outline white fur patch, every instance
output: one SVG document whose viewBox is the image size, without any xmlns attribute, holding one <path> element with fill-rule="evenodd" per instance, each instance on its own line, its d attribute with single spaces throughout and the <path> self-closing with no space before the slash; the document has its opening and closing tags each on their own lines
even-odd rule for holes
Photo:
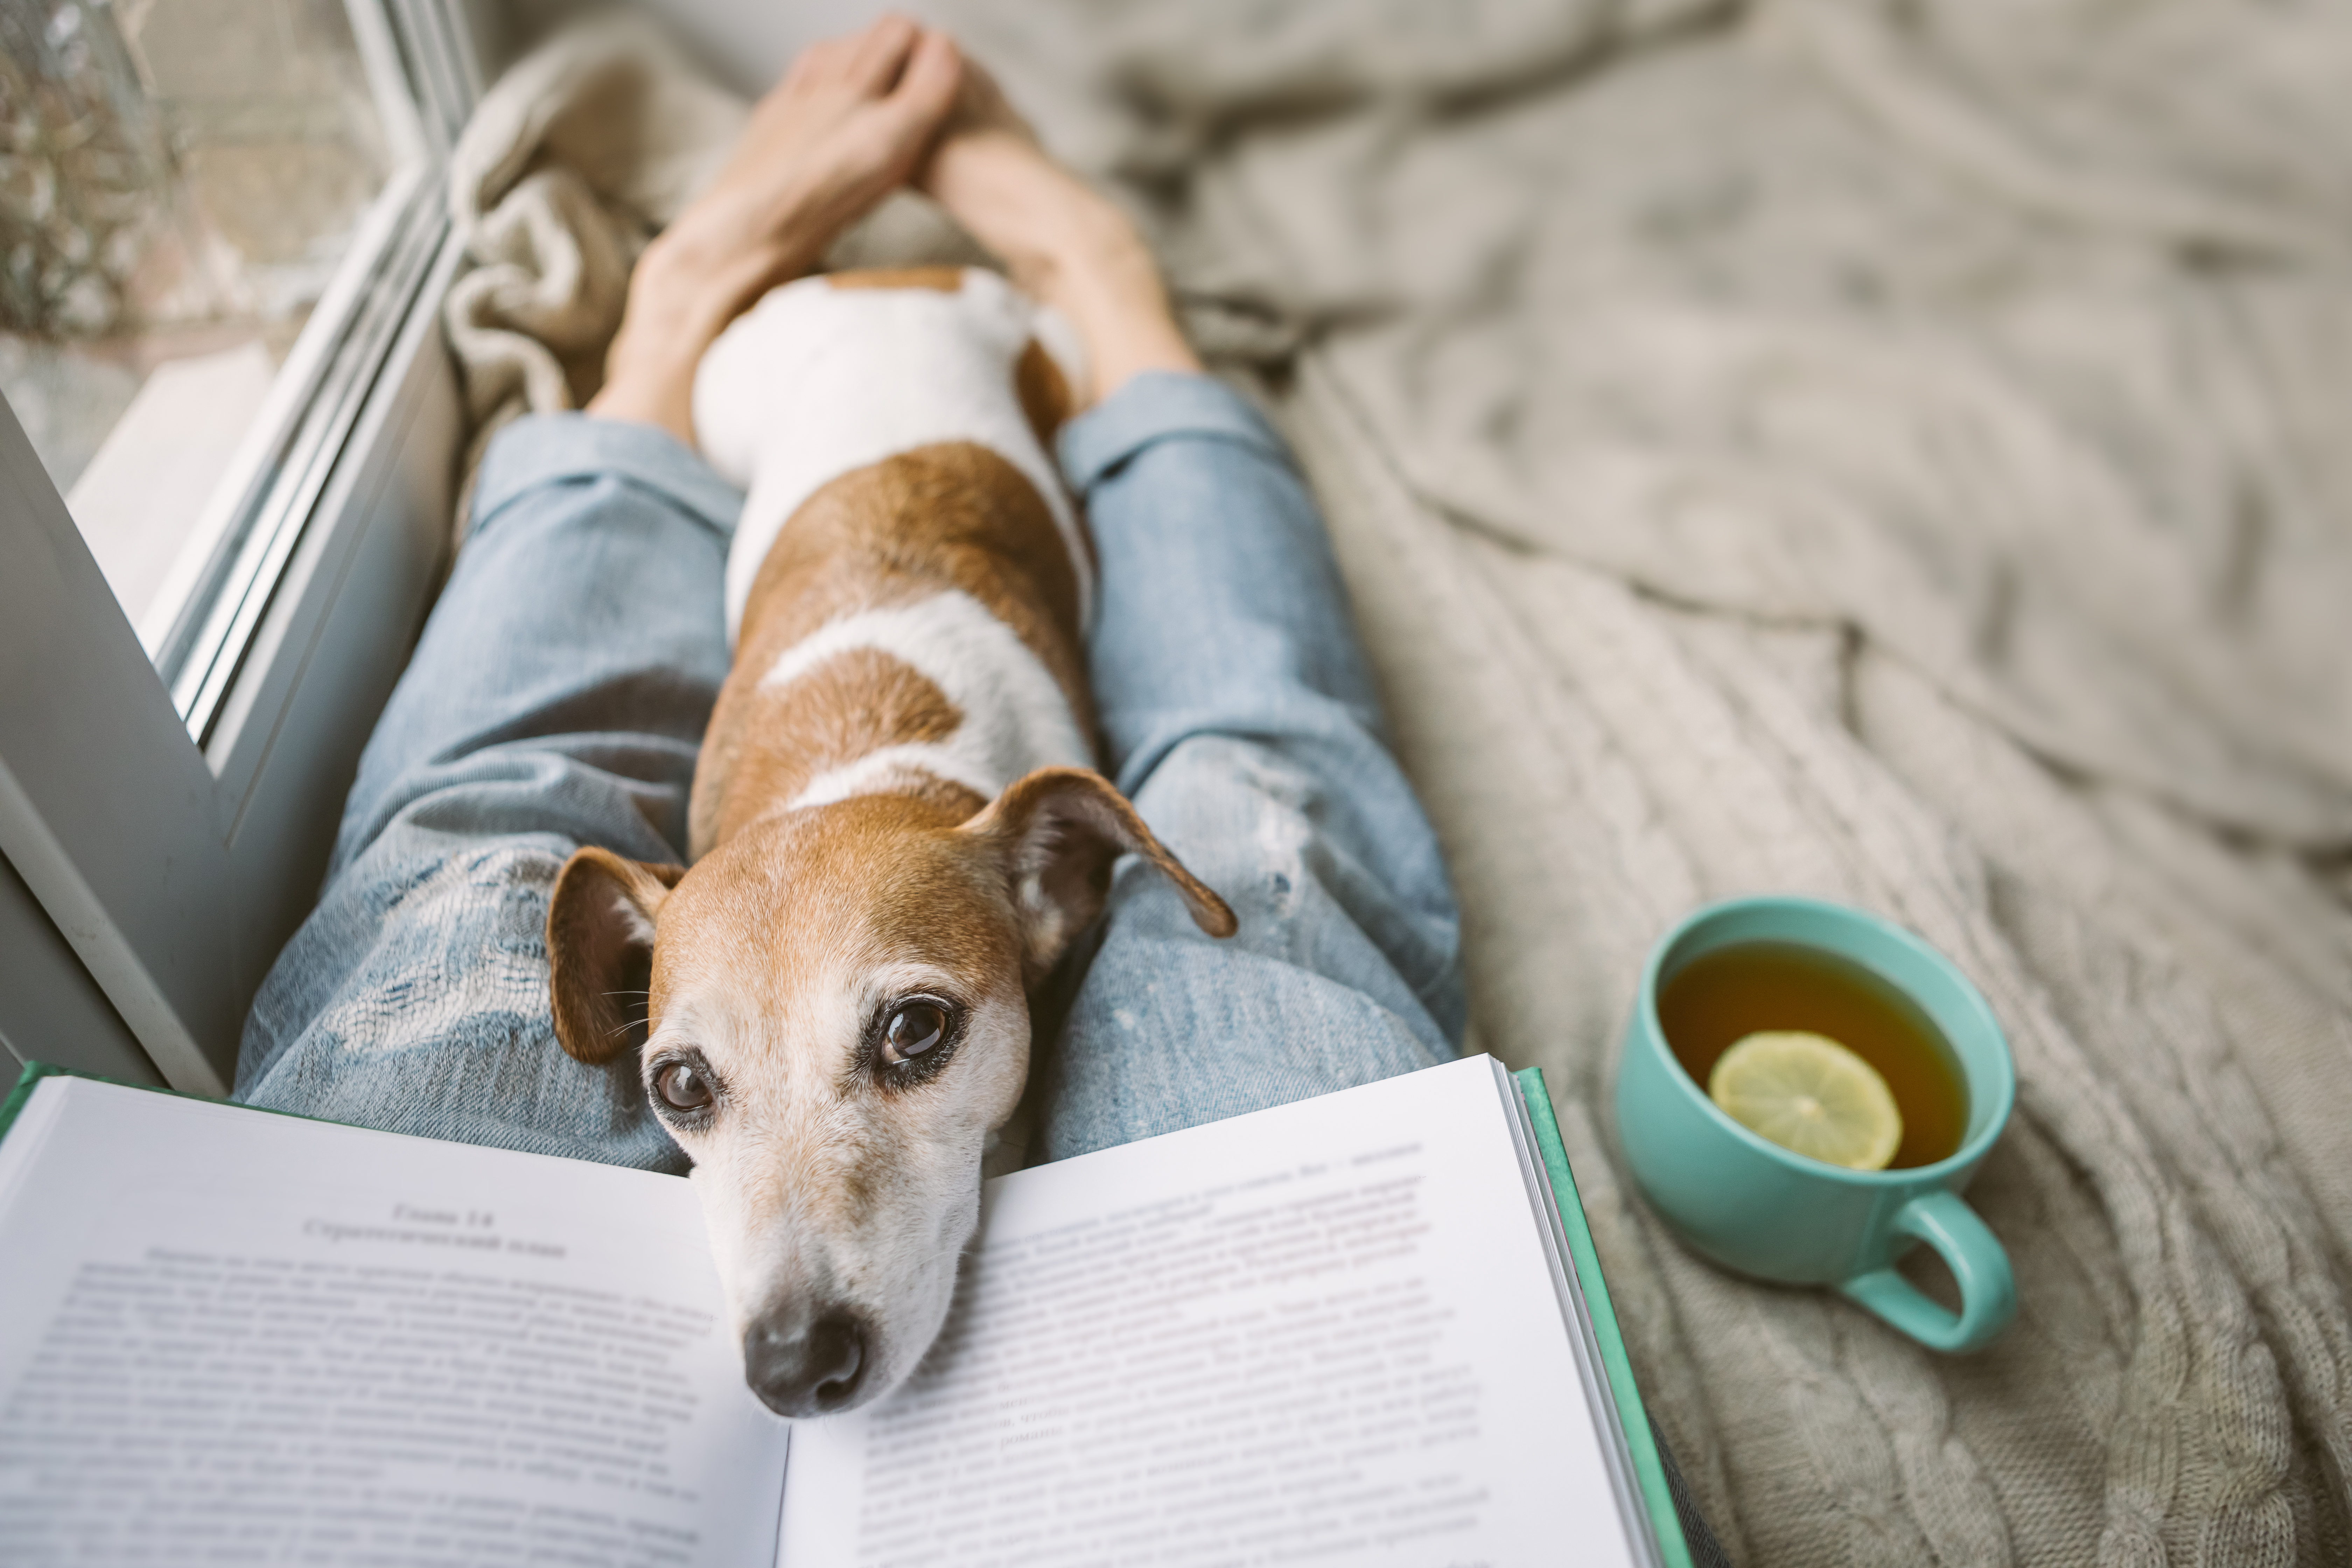
<svg viewBox="0 0 2352 1568">
<path fill-rule="evenodd" d="M 1037 656 L 980 601 L 961 590 L 950 590 L 912 604 L 858 612 L 833 620 L 783 652 L 760 680 L 762 689 L 782 689 L 842 654 L 868 647 L 888 655 L 927 678 L 962 712 L 962 721 L 946 741 L 890 745 L 816 776 L 789 805 L 794 809 L 888 790 L 917 770 L 962 785 L 991 800 L 1013 781 L 1043 765 L 1094 766 L 1092 751 L 1072 718 L 1066 693 Z"/>
<path fill-rule="evenodd" d="M 717 471 L 748 492 L 727 563 L 726 616 L 730 646 L 737 635 L 751 585 L 780 529 L 814 491 L 842 475 L 918 447 L 946 442 L 971 442 L 997 453 L 1030 479 L 1051 513 L 1077 574 L 1081 626 L 1090 618 L 1093 584 L 1074 508 L 1020 405 L 1013 381 L 1015 362 L 1033 337 L 1057 361 L 1070 384 L 1078 385 L 1074 335 L 1066 323 L 990 271 L 970 268 L 955 293 L 920 288 L 835 289 L 820 275 L 778 288 L 729 327 L 703 358 L 695 381 L 694 415 L 698 443 Z"/>
</svg>

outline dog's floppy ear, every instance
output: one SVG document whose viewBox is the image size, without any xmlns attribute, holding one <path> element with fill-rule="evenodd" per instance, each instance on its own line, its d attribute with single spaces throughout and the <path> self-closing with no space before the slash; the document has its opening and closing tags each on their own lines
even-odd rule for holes
<svg viewBox="0 0 2352 1568">
<path fill-rule="evenodd" d="M 546 932 L 551 968 L 551 997 L 557 1037 L 567 1053 L 585 1064 L 601 1065 L 646 1038 L 656 913 L 686 868 L 673 865 L 647 865 L 625 859 L 598 847 L 578 849 L 561 869 L 551 898 Z"/>
<path fill-rule="evenodd" d="M 1232 910 L 1159 842 L 1129 802 L 1099 773 L 1077 768 L 1048 767 L 1030 773 L 1009 786 L 963 829 L 994 842 L 1003 858 L 1022 923 L 1025 969 L 1032 983 L 1043 978 L 1082 930 L 1098 914 L 1107 897 L 1112 863 L 1124 852 L 1142 855 L 1177 886 L 1200 930 L 1217 938 L 1230 937 L 1238 927 Z"/>
</svg>

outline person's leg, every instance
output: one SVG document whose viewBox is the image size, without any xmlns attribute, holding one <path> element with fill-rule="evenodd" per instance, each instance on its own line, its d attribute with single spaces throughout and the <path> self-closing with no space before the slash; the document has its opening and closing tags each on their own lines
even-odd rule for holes
<svg viewBox="0 0 2352 1568">
<path fill-rule="evenodd" d="M 239 1066 L 237 1097 L 251 1103 L 387 1129 L 654 1166 L 676 1163 L 676 1149 L 642 1107 L 628 1064 L 586 1068 L 557 1049 L 549 1022 L 542 926 L 552 876 L 575 846 L 598 843 L 635 859 L 679 860 L 696 746 L 728 665 L 719 609 L 725 552 L 740 498 L 669 436 L 648 426 L 560 415 L 518 422 L 495 441 L 481 469 L 474 529 L 361 763 L 322 901 L 269 973 L 248 1019 Z"/>
<path fill-rule="evenodd" d="M 1066 1019 L 1038 1061 L 1032 1156 L 1057 1158 L 1431 1065 L 1455 1053 L 1464 1024 L 1455 904 L 1433 831 L 1381 735 L 1379 710 L 1321 521 L 1283 442 L 1246 402 L 1203 374 L 1173 320 L 1152 258 L 1118 209 L 1051 161 L 984 73 L 968 69 L 961 112 L 921 177 L 927 188 L 1009 265 L 1016 279 L 1070 317 L 1086 341 L 1096 405 L 1062 432 L 1062 464 L 1087 505 L 1100 571 L 1089 665 L 1111 773 L 1163 842 L 1234 906 L 1241 929 L 1223 942 L 1200 933 L 1170 889 L 1131 864 L 1117 875 L 1096 950 L 1066 963 L 1044 1020 Z"/>
<path fill-rule="evenodd" d="M 1414 1069 L 1452 1057 L 1464 1026 L 1455 905 L 1433 833 L 1381 735 L 1378 707 L 1320 520 L 1279 438 L 1244 400 L 1205 375 L 1140 374 L 1065 432 L 1064 464 L 1086 498 L 1102 573 L 1090 664 L 1110 770 L 1158 836 L 1235 909 L 1241 929 L 1223 942 L 1202 934 L 1164 884 L 1131 864 L 1116 879 L 1099 944 L 1077 982 L 1058 1044 L 1041 1058 L 1039 1156 L 1055 1159 Z"/>
</svg>

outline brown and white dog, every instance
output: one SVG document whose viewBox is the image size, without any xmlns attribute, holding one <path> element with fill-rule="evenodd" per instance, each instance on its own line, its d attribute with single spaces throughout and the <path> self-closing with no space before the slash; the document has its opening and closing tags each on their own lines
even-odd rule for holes
<svg viewBox="0 0 2352 1568">
<path fill-rule="evenodd" d="M 715 467 L 749 493 L 728 566 L 728 617 L 738 648 L 704 742 L 691 804 L 692 869 L 633 863 L 598 847 L 576 852 L 558 878 L 547 922 L 554 1022 L 565 1050 L 595 1064 L 638 1045 L 647 1098 L 688 1153 L 755 1392 L 779 1414 L 798 1417 L 843 1411 L 888 1392 L 912 1370 L 941 1326 L 977 1213 L 983 1143 L 1016 1108 L 1028 1072 L 1031 994 L 1101 907 L 1114 859 L 1139 852 L 1175 882 L 1202 931 L 1229 936 L 1233 913 L 1165 850 L 1093 764 L 1081 640 L 1090 596 L 1091 552 L 1046 452 L 1075 379 L 1065 325 L 984 270 L 927 269 L 811 278 L 772 291 L 707 354 L 695 386 L 697 436 Z"/>
</svg>

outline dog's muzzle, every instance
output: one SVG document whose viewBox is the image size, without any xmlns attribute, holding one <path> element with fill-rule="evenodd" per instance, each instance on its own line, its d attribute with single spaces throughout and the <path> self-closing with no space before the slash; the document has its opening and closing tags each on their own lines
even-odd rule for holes
<svg viewBox="0 0 2352 1568">
<path fill-rule="evenodd" d="M 752 1391 L 777 1415 L 795 1418 L 824 1415 L 843 1410 L 855 1401 L 869 1361 L 866 1324 L 856 1313 L 845 1308 L 819 1304 L 805 1311 L 788 1309 L 755 1320 L 745 1331 L 743 1344 L 746 1380 Z"/>
</svg>

